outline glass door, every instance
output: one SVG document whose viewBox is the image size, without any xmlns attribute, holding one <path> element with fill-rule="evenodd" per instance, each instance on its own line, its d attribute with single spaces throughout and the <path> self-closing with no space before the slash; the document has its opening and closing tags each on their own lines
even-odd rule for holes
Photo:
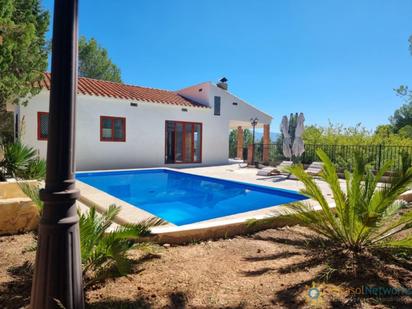
<svg viewBox="0 0 412 309">
<path fill-rule="evenodd" d="M 197 163 L 201 162 L 201 144 L 202 124 L 197 123 L 174 121 L 166 121 L 165 148 L 165 163 Z"/>
</svg>

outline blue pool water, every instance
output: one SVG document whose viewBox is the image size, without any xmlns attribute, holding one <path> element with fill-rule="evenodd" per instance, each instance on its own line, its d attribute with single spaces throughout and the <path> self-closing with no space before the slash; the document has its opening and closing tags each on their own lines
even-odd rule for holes
<svg viewBox="0 0 412 309">
<path fill-rule="evenodd" d="M 155 169 L 153 170 L 137 170 L 102 172 L 89 173 L 83 172 L 76 173 L 76 178 L 81 181 L 157 216 L 176 225 L 182 225 L 263 208 L 305 199 L 306 197 L 296 192 L 255 185 L 200 176 L 163 169 Z"/>
</svg>

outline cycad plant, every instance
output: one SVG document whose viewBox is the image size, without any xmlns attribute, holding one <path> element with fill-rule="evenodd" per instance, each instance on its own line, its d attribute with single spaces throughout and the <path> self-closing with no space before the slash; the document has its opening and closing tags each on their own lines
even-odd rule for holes
<svg viewBox="0 0 412 309">
<path fill-rule="evenodd" d="M 26 146 L 19 141 L 16 142 L 2 145 L 1 148 L 4 157 L 2 161 L 0 161 L 0 168 L 4 174 L 14 177 L 26 179 L 40 179 L 44 177 L 46 169 L 45 161 L 38 158 L 36 149 Z"/>
<path fill-rule="evenodd" d="M 157 226 L 163 224 L 163 220 L 155 218 L 143 221 L 137 224 L 118 225 L 117 227 L 113 227 L 113 221 L 120 211 L 120 207 L 111 204 L 108 209 L 102 213 L 97 213 L 93 206 L 88 212 L 83 212 L 78 211 L 79 219 L 80 234 L 81 256 L 83 268 L 83 276 L 86 287 L 96 282 L 112 275 L 117 276 L 127 274 L 131 268 L 131 262 L 127 256 L 128 251 L 134 248 L 143 247 L 139 238 L 150 235 L 150 227 Z M 18 183 L 21 189 L 36 205 L 41 213 L 44 207 L 43 202 L 39 196 L 39 192 L 40 186 L 36 183 Z"/>
<path fill-rule="evenodd" d="M 40 186 L 38 182 L 18 182 L 18 184 L 23 193 L 30 198 L 37 208 L 40 215 L 41 216 L 42 214 L 44 205 L 42 200 L 40 198 L 39 194 Z"/>
<path fill-rule="evenodd" d="M 34 159 L 29 161 L 28 165 L 26 169 L 26 170 L 21 173 L 21 177 L 24 179 L 32 179 L 41 180 L 45 178 L 46 174 L 46 161 L 41 159 L 37 157 Z"/>
<path fill-rule="evenodd" d="M 389 183 L 382 184 L 380 182 L 385 174 L 390 168 L 389 162 L 374 174 L 372 168 L 360 154 L 355 154 L 352 166 L 352 171 L 345 171 L 346 190 L 342 189 L 335 167 L 325 152 L 319 149 L 317 154 L 324 164 L 320 179 L 326 182 L 332 191 L 335 207 L 328 202 L 315 180 L 305 172 L 301 165 L 295 165 L 289 169 L 306 187 L 300 192 L 319 203 L 320 211 L 304 202 L 295 203 L 289 206 L 293 217 L 316 233 L 353 252 L 359 252 L 365 248 L 378 247 L 412 249 L 412 235 L 402 239 L 394 239 L 395 235 L 412 227 L 412 211 L 400 215 L 399 210 L 402 204 L 397 201 L 400 195 L 409 189 L 412 183 L 412 168 L 409 161 L 404 157 L 402 167 Z"/>
<path fill-rule="evenodd" d="M 150 235 L 150 228 L 157 225 L 163 224 L 163 221 L 159 219 L 150 219 L 137 224 L 128 224 L 119 226 L 111 229 L 113 221 L 121 209 L 111 204 L 108 209 L 101 214 L 97 214 L 96 209 L 91 207 L 88 213 L 79 213 L 81 252 L 84 278 L 87 285 L 106 277 L 111 273 L 115 275 L 124 275 L 130 272 L 131 266 L 131 262 L 127 257 L 127 252 L 139 245 L 138 241 L 141 237 Z"/>
</svg>

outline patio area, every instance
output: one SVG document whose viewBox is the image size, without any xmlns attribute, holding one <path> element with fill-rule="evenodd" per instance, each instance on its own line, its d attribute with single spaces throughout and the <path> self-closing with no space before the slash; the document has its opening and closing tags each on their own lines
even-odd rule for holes
<svg viewBox="0 0 412 309">
<path fill-rule="evenodd" d="M 188 224 L 178 225 L 168 222 L 162 226 L 155 227 L 151 229 L 154 236 L 152 240 L 159 243 L 183 244 L 195 241 L 213 239 L 244 234 L 271 227 L 280 227 L 295 224 L 290 220 L 281 216 L 288 211 L 284 204 L 274 204 L 246 211 L 239 211 L 232 214 L 222 215 L 209 219 L 196 221 Z M 243 183 L 269 187 L 296 192 L 303 187 L 301 182 L 291 179 L 286 176 L 264 177 L 256 175 L 258 170 L 254 168 L 241 168 L 238 163 L 225 165 L 194 168 L 168 169 L 190 174 Z M 115 221 L 117 224 L 137 223 L 143 220 L 156 216 L 134 202 L 130 204 L 127 200 L 87 184 L 80 178 L 77 182 L 77 187 L 81 190 L 80 204 L 96 207 L 101 212 L 107 210 L 110 204 L 114 204 L 122 208 Z M 329 189 L 322 181 L 318 182 L 332 206 L 333 200 Z M 251 220 L 262 223 L 252 226 L 248 224 Z M 312 200 L 306 201 L 317 208 L 316 202 Z M 152 169 L 137 169 L 136 172 L 150 171 Z M 269 218 L 274 218 L 267 222 L 263 222 Z M 157 190 L 154 186 L 151 190 Z"/>
<path fill-rule="evenodd" d="M 290 179 L 286 176 L 282 175 L 278 176 L 258 176 L 257 173 L 259 169 L 251 167 L 243 168 L 237 163 L 219 166 L 215 166 L 191 168 L 182 169 L 182 171 L 199 175 L 206 176 L 215 177 L 230 180 L 253 183 L 254 184 L 289 190 L 298 191 L 303 188 L 302 183 L 294 179 Z M 317 181 L 317 182 L 324 193 L 332 200 L 331 191 L 325 183 L 321 181 Z M 344 184 L 343 179 L 340 183 Z"/>
</svg>

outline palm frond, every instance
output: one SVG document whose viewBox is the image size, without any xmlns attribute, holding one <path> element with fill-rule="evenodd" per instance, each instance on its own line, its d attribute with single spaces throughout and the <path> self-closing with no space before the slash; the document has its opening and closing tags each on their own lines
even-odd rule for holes
<svg viewBox="0 0 412 309">
<path fill-rule="evenodd" d="M 93 278 L 87 276 L 89 284 L 107 276 L 113 271 L 120 275 L 124 275 L 130 271 L 131 264 L 127 256 L 127 252 L 136 246 L 136 242 L 142 237 L 150 234 L 150 228 L 157 225 L 164 224 L 163 220 L 156 218 L 145 220 L 137 224 L 131 224 L 121 225 L 111 230 L 113 222 L 121 209 L 115 205 L 110 205 L 106 211 L 99 215 L 93 206 L 87 213 L 79 213 L 79 217 L 82 260 L 84 272 L 86 273 L 93 272 Z"/>
<path fill-rule="evenodd" d="M 18 185 L 24 194 L 30 198 L 37 207 L 39 211 L 40 215 L 42 213 L 44 206 L 44 204 L 39 195 L 40 186 L 38 183 L 18 182 L 17 183 Z"/>
<path fill-rule="evenodd" d="M 391 167 L 392 163 L 387 163 L 380 169 L 375 174 L 368 158 L 364 158 L 358 153 L 353 157 L 352 172 L 345 171 L 346 194 L 342 189 L 335 167 L 324 151 L 318 149 L 317 154 L 324 164 L 320 178 L 328 184 L 332 192 L 336 204 L 334 211 L 313 178 L 305 173 L 302 166 L 293 166 L 288 170 L 293 174 L 305 185 L 301 192 L 319 203 L 321 209 L 317 210 L 303 203 L 295 203 L 288 206 L 289 214 L 300 222 L 320 235 L 341 244 L 350 249 L 356 251 L 365 246 L 378 246 L 384 243 L 395 244 L 409 245 L 409 240 L 395 241 L 386 241 L 399 232 L 412 228 L 412 211 L 403 215 L 395 221 L 393 217 L 398 214 L 402 204 L 396 201 L 400 195 L 410 188 L 412 184 L 412 168 L 409 163 L 403 163 L 401 170 L 392 178 L 390 183 L 385 185 L 379 184 L 383 177 Z"/>
<path fill-rule="evenodd" d="M 412 236 L 408 236 L 410 237 L 402 238 L 404 239 L 394 240 L 388 241 L 383 243 L 382 246 L 390 248 L 405 249 L 407 249 L 412 250 Z"/>
<path fill-rule="evenodd" d="M 408 229 L 412 227 L 412 211 L 411 211 L 404 214 L 397 220 L 387 225 L 384 229 L 378 230 L 376 230 L 373 237 L 372 236 L 371 242 L 375 243 L 376 242 L 381 241 L 404 230 Z"/>
</svg>

